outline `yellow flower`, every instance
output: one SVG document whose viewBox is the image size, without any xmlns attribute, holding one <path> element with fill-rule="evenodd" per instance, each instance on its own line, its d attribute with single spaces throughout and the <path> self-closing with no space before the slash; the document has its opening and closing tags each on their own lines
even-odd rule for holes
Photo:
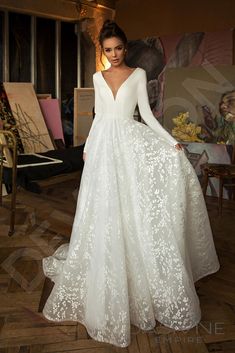
<svg viewBox="0 0 235 353">
<path fill-rule="evenodd" d="M 180 113 L 179 115 L 172 119 L 174 123 L 177 126 L 172 129 L 172 135 L 178 139 L 182 141 L 193 142 L 203 142 L 197 135 L 201 133 L 201 127 L 189 121 L 189 112 L 184 112 L 186 113 Z"/>
<path fill-rule="evenodd" d="M 186 124 L 188 122 L 189 114 L 188 112 L 184 112 L 186 113 L 181 113 L 177 116 L 174 119 L 173 117 L 173 121 L 176 126 L 180 126 Z"/>
<path fill-rule="evenodd" d="M 200 127 L 196 127 L 195 124 L 187 124 L 189 125 L 179 126 L 173 128 L 172 133 L 173 136 L 182 141 L 195 142 L 204 142 L 196 135 L 201 131 L 198 131 L 202 129 Z"/>
</svg>

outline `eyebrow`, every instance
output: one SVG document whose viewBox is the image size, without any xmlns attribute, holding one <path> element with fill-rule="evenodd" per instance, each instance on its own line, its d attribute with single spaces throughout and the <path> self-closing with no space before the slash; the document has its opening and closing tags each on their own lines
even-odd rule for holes
<svg viewBox="0 0 235 353">
<path fill-rule="evenodd" d="M 123 44 L 121 42 L 120 44 L 114 47 L 114 49 L 118 47 L 123 46 Z M 104 49 L 113 49 L 110 47 L 104 47 Z"/>
</svg>

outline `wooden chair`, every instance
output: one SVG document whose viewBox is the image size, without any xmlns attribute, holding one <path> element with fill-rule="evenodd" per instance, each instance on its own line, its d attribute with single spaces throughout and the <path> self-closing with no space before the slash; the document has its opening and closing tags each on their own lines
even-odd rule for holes
<svg viewBox="0 0 235 353">
<path fill-rule="evenodd" d="M 201 166 L 202 172 L 204 176 L 203 177 L 203 193 L 205 197 L 206 195 L 209 179 L 211 177 L 218 178 L 219 182 L 218 209 L 220 217 L 222 215 L 223 197 L 223 191 L 225 187 L 229 189 L 230 189 L 230 194 L 232 197 L 234 201 L 235 199 L 235 146 L 233 146 L 233 149 L 232 164 L 223 164 L 211 163 L 207 163 Z"/>
<path fill-rule="evenodd" d="M 17 155 L 17 141 L 15 136 L 12 132 L 0 129 L 0 194 L 0 206 L 6 206 L 3 203 L 2 193 L 3 177 L 3 172 L 9 171 L 9 177 L 11 193 L 10 214 L 10 222 L 9 237 L 14 233 L 15 224 L 16 202 L 17 188 L 18 184 L 30 191 L 32 191 L 32 183 L 30 190 L 29 185 L 22 184 L 22 174 L 26 175 L 26 180 L 29 175 L 36 184 L 38 192 L 44 187 L 49 185 L 53 185 L 76 178 L 77 180 L 81 174 L 83 166 L 82 153 L 83 155 L 83 146 L 74 147 L 70 149 L 54 150 L 39 154 L 21 154 Z M 37 172 L 37 168 L 41 168 L 41 166 L 46 167 L 39 173 Z M 26 162 L 29 155 L 31 161 Z M 34 161 L 31 160 L 33 155 Z M 34 185 L 34 192 L 35 190 L 35 184 Z"/>
</svg>

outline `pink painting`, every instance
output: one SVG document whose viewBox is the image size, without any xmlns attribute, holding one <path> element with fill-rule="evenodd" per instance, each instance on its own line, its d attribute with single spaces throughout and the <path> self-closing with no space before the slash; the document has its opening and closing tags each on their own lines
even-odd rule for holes
<svg viewBox="0 0 235 353">
<path fill-rule="evenodd" d="M 47 127 L 51 132 L 54 139 L 61 139 L 64 143 L 63 127 L 62 129 L 61 113 L 60 109 L 59 100 L 57 99 L 39 99 L 39 103 L 46 123 Z"/>
</svg>

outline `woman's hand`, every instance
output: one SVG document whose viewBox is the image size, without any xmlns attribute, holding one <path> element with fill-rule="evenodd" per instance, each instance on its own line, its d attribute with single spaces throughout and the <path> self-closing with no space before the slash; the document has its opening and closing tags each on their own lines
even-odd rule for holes
<svg viewBox="0 0 235 353">
<path fill-rule="evenodd" d="M 173 146 L 178 150 L 183 150 L 184 148 L 184 146 L 182 144 L 178 143 L 175 145 Z"/>
<path fill-rule="evenodd" d="M 83 152 L 83 160 L 85 163 L 86 156 L 86 152 Z"/>
</svg>

